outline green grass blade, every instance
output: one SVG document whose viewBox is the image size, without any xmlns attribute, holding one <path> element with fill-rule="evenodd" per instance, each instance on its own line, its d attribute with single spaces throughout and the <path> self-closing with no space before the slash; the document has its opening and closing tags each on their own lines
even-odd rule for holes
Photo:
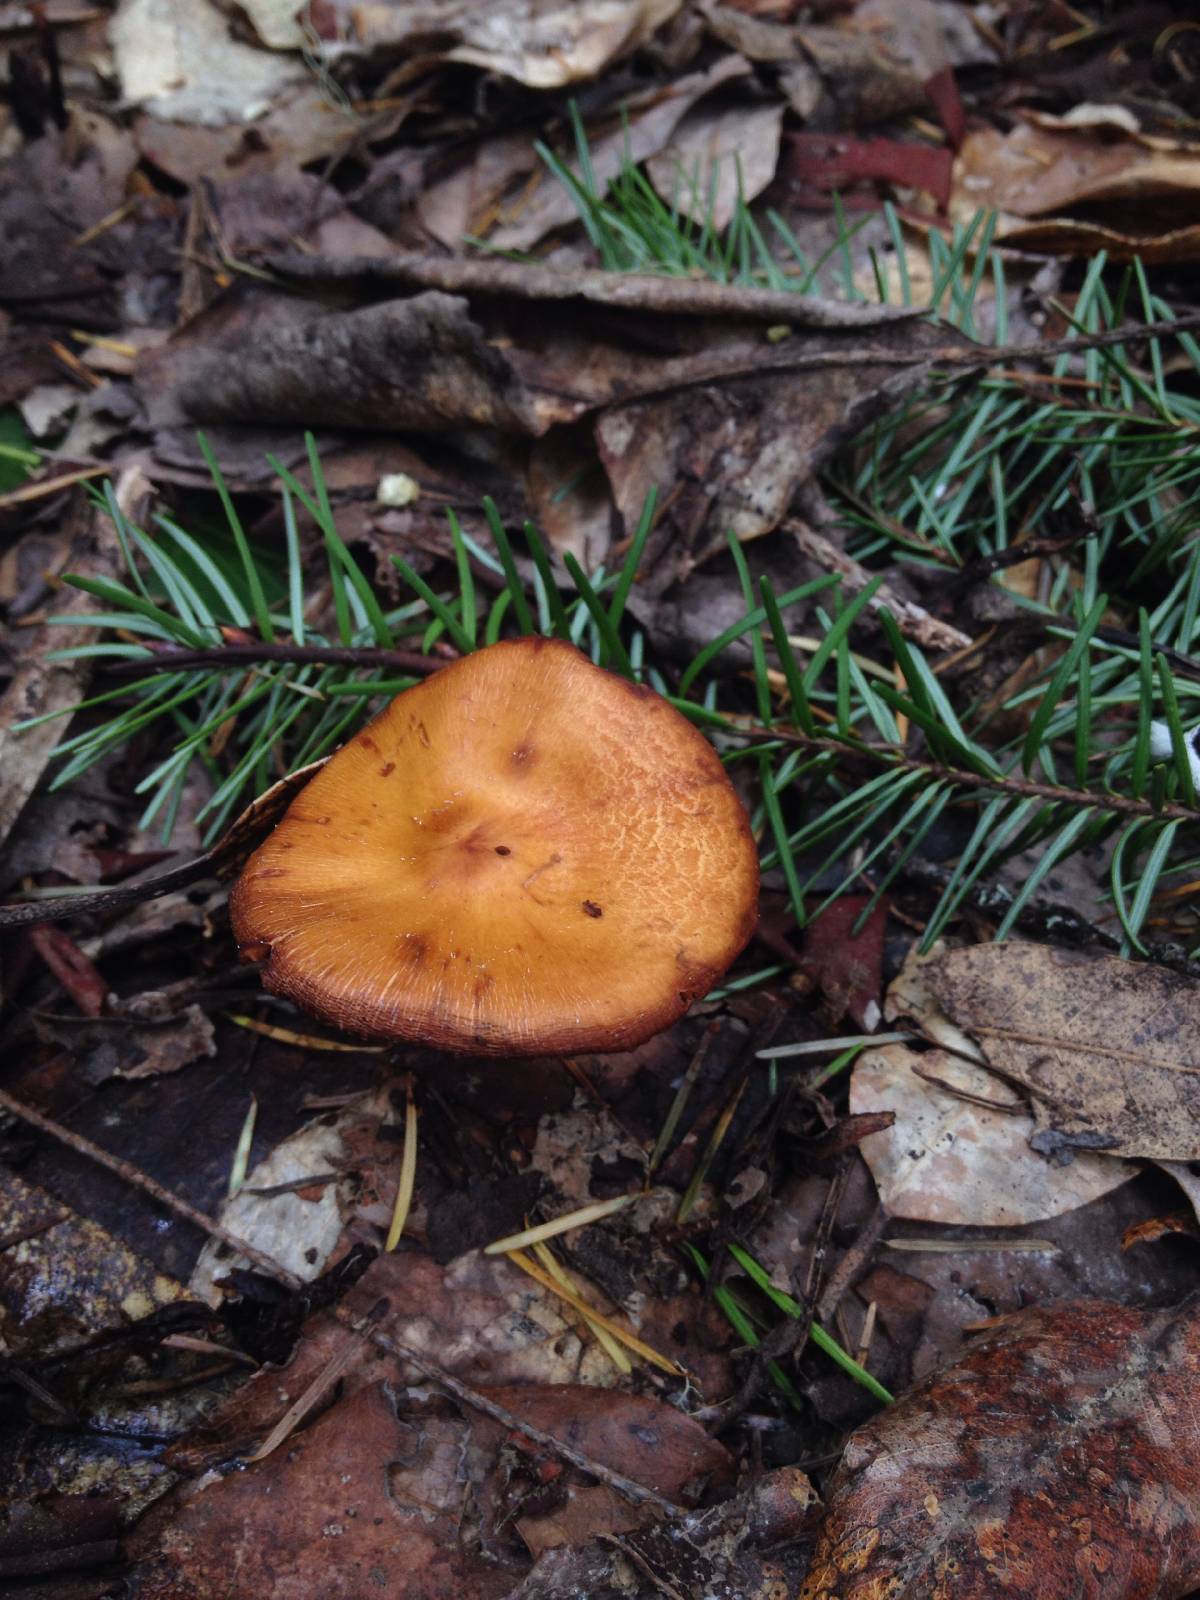
<svg viewBox="0 0 1200 1600">
<path fill-rule="evenodd" d="M 251 608 L 261 637 L 268 643 L 275 641 L 275 632 L 266 600 L 264 587 L 243 527 L 214 454 L 205 435 L 200 432 L 197 436 L 200 449 L 207 465 L 241 561 L 251 601 Z"/>
<path fill-rule="evenodd" d="M 570 622 L 551 568 L 549 556 L 539 532 L 531 521 L 525 521 L 524 532 L 527 544 L 537 572 L 541 581 L 552 633 L 565 640 L 569 640 L 571 636 Z"/>
<path fill-rule="evenodd" d="M 406 582 L 418 595 L 449 634 L 455 645 L 463 654 L 470 654 L 475 648 L 473 640 L 464 630 L 459 620 L 445 603 L 430 587 L 423 577 L 419 574 L 401 557 L 393 554 L 390 559 Z"/>
<path fill-rule="evenodd" d="M 575 557 L 569 552 L 563 552 L 563 562 L 600 636 L 605 661 L 612 669 L 637 682 L 637 677 L 624 646 L 610 620 L 608 612 Z"/>
<path fill-rule="evenodd" d="M 1163 701 L 1164 715 L 1170 730 L 1175 771 L 1184 803 L 1194 809 L 1196 805 L 1196 795 L 1185 731 L 1182 725 L 1174 682 L 1165 656 L 1158 654 L 1157 659 L 1159 682 Z"/>
<path fill-rule="evenodd" d="M 512 597 L 512 609 L 521 635 L 535 635 L 537 631 L 507 533 L 494 501 L 489 497 L 484 497 L 482 504 L 504 571 L 507 585 Z"/>
<path fill-rule="evenodd" d="M 460 608 L 463 631 L 471 640 L 473 649 L 477 634 L 477 622 L 474 580 L 468 553 L 457 516 L 451 508 L 446 509 L 453 543 L 461 602 Z"/>
<path fill-rule="evenodd" d="M 609 607 L 609 618 L 614 630 L 619 628 L 631 589 L 636 577 L 649 535 L 653 526 L 657 501 L 657 490 L 652 487 L 648 492 L 634 537 L 623 563 Z"/>
<path fill-rule="evenodd" d="M 757 607 L 743 618 L 729 627 L 703 647 L 682 675 L 677 692 L 681 699 L 686 699 L 691 686 L 708 665 L 727 647 L 752 629 L 761 627 L 767 616 L 764 607 Z M 839 579 L 834 575 L 824 575 L 780 595 L 777 602 L 780 609 L 836 585 Z"/>
<path fill-rule="evenodd" d="M 760 628 L 754 628 L 749 635 L 751 649 L 758 716 L 761 722 L 768 725 L 772 719 L 772 706 L 765 651 Z M 743 548 L 735 533 L 729 532 L 727 538 L 748 613 L 756 608 L 754 588 Z"/>
<path fill-rule="evenodd" d="M 844 1350 L 816 1321 L 812 1320 L 809 1325 L 809 1334 L 814 1344 L 846 1371 L 852 1378 L 884 1404 L 892 1404 L 894 1399 L 890 1392 Z M 777 1289 L 766 1272 L 754 1258 L 740 1246 L 730 1243 L 728 1247 L 730 1253 L 754 1283 L 777 1308 L 796 1319 L 804 1319 L 809 1314 L 794 1298 Z"/>
<path fill-rule="evenodd" d="M 1084 807 L 1072 816 L 1043 851 L 1036 865 L 1029 874 L 998 927 L 995 936 L 997 943 L 1006 938 L 1042 883 L 1057 863 L 1071 853 L 1076 841 L 1096 815 L 1092 807 Z"/>
<path fill-rule="evenodd" d="M 1031 721 L 1022 749 L 1022 768 L 1029 773 L 1041 753 L 1047 729 L 1068 684 L 1074 677 L 1107 606 L 1107 597 L 1100 595 L 1080 625 L 1070 646 L 1060 662 Z"/>
<path fill-rule="evenodd" d="M 760 590 L 763 609 L 771 630 L 775 648 L 788 689 L 795 724 L 811 736 L 815 736 L 816 728 L 800 668 L 788 638 L 779 607 L 769 577 L 764 574 L 760 579 Z"/>
</svg>

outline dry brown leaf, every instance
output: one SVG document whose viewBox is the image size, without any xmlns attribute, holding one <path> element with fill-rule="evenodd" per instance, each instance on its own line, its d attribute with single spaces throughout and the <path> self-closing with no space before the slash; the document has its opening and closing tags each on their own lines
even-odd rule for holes
<svg viewBox="0 0 1200 1600">
<path fill-rule="evenodd" d="M 921 379 L 929 362 L 946 353 L 971 354 L 969 342 L 906 314 L 718 284 L 400 254 L 341 262 L 293 255 L 270 264 L 323 302 L 258 289 L 238 291 L 213 305 L 137 366 L 136 383 L 161 440 L 185 425 L 240 422 L 399 428 L 442 435 L 448 425 L 487 429 L 516 439 L 542 438 L 554 427 L 592 422 L 618 514 L 614 537 L 633 532 L 651 487 L 663 505 L 642 569 L 639 597 L 653 596 L 723 544 L 727 528 L 745 540 L 771 530 L 832 443 Z M 789 336 L 769 339 L 768 330 L 783 320 Z"/>
<path fill-rule="evenodd" d="M 782 71 L 780 86 L 799 115 L 845 131 L 928 107 L 926 83 L 950 62 L 986 58 L 977 34 L 958 25 L 951 8 L 940 7 L 931 0 L 868 0 L 842 11 L 834 23 L 809 22 L 793 27 L 769 17 L 750 15 L 737 7 L 706 2 L 700 8 L 712 35 L 753 61 L 776 64 Z"/>
<path fill-rule="evenodd" d="M 579 1548 L 550 1548 L 506 1600 L 579 1600 L 583 1597 L 624 1596 L 629 1600 L 696 1600 L 700 1597 L 727 1597 L 731 1600 L 782 1600 L 795 1593 L 796 1542 L 808 1534 L 820 1505 L 807 1476 L 793 1466 L 756 1476 L 751 1487 L 735 1497 L 677 1519 L 658 1522 L 625 1536 L 604 1538 Z"/>
<path fill-rule="evenodd" d="M 695 220 L 721 232 L 728 226 L 739 203 L 750 203 L 762 193 L 775 176 L 778 162 L 784 107 L 778 104 L 741 103 L 723 98 L 703 102 L 682 119 L 667 145 L 647 162 L 647 172 L 661 197 Z"/>
<path fill-rule="evenodd" d="M 55 1043 L 71 1053 L 80 1081 L 96 1086 L 116 1077 L 133 1080 L 175 1073 L 195 1060 L 214 1056 L 217 1052 L 213 1022 L 200 1006 L 192 1004 L 160 1020 L 144 1021 L 113 1007 L 109 1015 L 86 1021 L 74 1017 L 62 1022 L 45 1013 L 32 1019 L 37 1037 Z M 176 913 L 172 927 L 178 927 L 184 920 Z"/>
<path fill-rule="evenodd" d="M 827 1514 L 800 1600 L 878 1600 L 885 1596 L 956 1600 L 1085 1595 L 1091 1600 L 1177 1600 L 1200 1582 L 1200 1441 L 1194 1397 L 1200 1362 L 1200 1303 L 1194 1299 L 1178 1310 L 1143 1311 L 1092 1299 L 1007 1317 L 970 1347 L 968 1355 L 853 1434 L 829 1493 Z"/>
<path fill-rule="evenodd" d="M 512 1577 L 459 1536 L 470 1510 L 471 1482 L 458 1471 L 471 1438 L 467 1421 L 447 1416 L 401 1415 L 390 1387 L 379 1381 L 345 1399 L 263 1461 L 224 1477 L 203 1479 L 180 1495 L 181 1504 L 164 1503 L 136 1537 L 144 1553 L 129 1577 L 138 1600 L 213 1600 L 214 1595 L 269 1596 L 274 1600 L 358 1600 L 379 1592 L 399 1600 L 497 1600 L 511 1587 Z M 157 1522 L 173 1514 L 155 1538 Z"/>
<path fill-rule="evenodd" d="M 72 107 L 66 126 L 20 145 L 0 163 L 0 293 L 6 306 L 19 305 L 22 319 L 36 320 L 40 309 L 45 319 L 59 325 L 109 328 L 117 326 L 142 263 L 130 262 L 128 251 L 135 238 L 153 252 L 145 233 L 138 233 L 133 219 L 122 221 L 113 216 L 123 208 L 138 153 L 128 130 L 96 112 Z M 109 226 L 81 241 L 107 219 Z M 14 358 L 20 353 L 20 342 L 12 340 Z M 16 400 L 27 385 L 23 384 L 10 397 Z M 8 387 L 7 359 L 2 383 Z M 147 261 L 149 271 L 157 270 L 157 262 Z M 17 372 L 27 365 L 23 354 Z"/>
<path fill-rule="evenodd" d="M 1026 943 L 1004 943 L 948 952 L 925 968 L 928 983 L 953 1022 L 976 1037 L 991 1067 L 1030 1091 L 1038 1127 L 1032 1146 L 1046 1154 L 1088 1149 L 1124 1156 L 1187 1161 L 1200 1156 L 1200 988 L 1195 980 L 1156 966 Z"/>
<path fill-rule="evenodd" d="M 15 731 L 13 726 L 29 718 L 64 713 L 83 699 L 90 672 L 90 661 L 49 661 L 47 652 L 86 645 L 95 637 L 87 623 L 86 611 L 80 611 L 78 626 L 41 625 L 16 631 L 11 638 L 19 651 L 14 675 L 0 698 L 0 843 L 6 840 L 38 784 L 63 734 L 65 723 L 57 718 L 27 730 Z M 114 578 L 121 555 L 109 519 L 77 501 L 65 517 L 63 568 L 101 579 Z M 73 613 L 79 606 L 78 592 L 60 589 L 47 606 L 47 612 L 57 617 Z M 141 474 L 124 475 L 116 490 L 118 501 L 128 510 Z"/>
<path fill-rule="evenodd" d="M 1136 254 L 1149 263 L 1192 259 L 1200 249 L 1200 185 L 1200 146 L 1122 134 L 1112 137 L 1021 122 L 1005 134 L 990 126 L 972 129 L 955 159 L 950 216 L 967 222 L 981 207 L 998 212 L 997 239 L 1024 250 L 1076 253 L 1105 249 L 1122 260 Z"/>
<path fill-rule="evenodd" d="M 144 158 L 180 183 L 188 185 L 219 175 L 241 176 L 251 172 L 286 170 L 323 159 L 344 148 L 358 136 L 358 128 L 332 107 L 316 82 L 301 82 L 273 97 L 270 109 L 249 126 L 237 122 L 217 127 L 168 121 L 147 112 L 133 117 L 132 134 Z"/>
<path fill-rule="evenodd" d="M 553 1541 L 553 1516 L 538 1512 L 539 1504 L 559 1507 L 559 1529 L 585 1541 L 598 1535 L 645 1537 L 647 1561 L 670 1551 L 672 1523 L 664 1528 L 665 1542 L 653 1539 L 653 1517 L 569 1472 L 554 1454 L 468 1409 L 456 1416 L 438 1399 L 377 1380 L 349 1395 L 265 1460 L 182 1489 L 134 1535 L 140 1557 L 131 1581 L 138 1600 L 207 1600 L 214 1595 L 269 1595 L 272 1600 L 365 1600 L 377 1591 L 408 1600 L 475 1600 L 509 1593 L 523 1571 L 519 1549 L 508 1530 L 513 1515 L 528 1510 L 520 1525 Z M 514 1417 L 570 1442 L 600 1465 L 649 1485 L 678 1504 L 691 1504 L 706 1486 L 727 1491 L 733 1475 L 729 1455 L 698 1424 L 656 1398 L 529 1386 L 486 1391 Z M 816 1499 L 803 1475 L 791 1469 L 756 1487 L 752 1511 L 744 1502 L 679 1519 L 694 1535 L 732 1533 L 729 1554 L 744 1540 L 795 1537 Z"/>
<path fill-rule="evenodd" d="M 110 26 L 110 39 L 124 103 L 143 106 L 150 114 L 172 121 L 213 126 L 249 122 L 262 115 L 279 92 L 306 77 L 308 70 L 297 56 L 284 57 L 246 44 L 233 37 L 227 19 L 211 0 L 122 0 Z"/>
<path fill-rule="evenodd" d="M 726 1448 L 706 1434 L 702 1425 L 659 1398 L 580 1385 L 498 1385 L 484 1389 L 485 1395 L 519 1419 L 552 1436 L 567 1440 L 589 1457 L 650 1488 L 674 1503 L 694 1504 L 704 1494 L 715 1496 L 730 1489 L 734 1480 L 733 1462 Z M 473 1424 L 483 1438 L 493 1436 L 498 1444 L 506 1431 L 497 1423 L 482 1418 Z M 519 1447 L 535 1455 L 537 1447 L 525 1441 Z M 630 1527 L 643 1518 L 625 1522 Z"/>
<path fill-rule="evenodd" d="M 629 99 L 618 123 L 605 131 L 589 133 L 589 165 L 596 190 L 604 192 L 626 162 L 640 163 L 656 156 L 675 138 L 681 122 L 698 102 L 724 86 L 749 77 L 749 65 L 736 54 L 719 58 L 708 70 L 695 72 Z M 579 210 L 567 188 L 543 172 L 534 196 L 501 213 L 499 224 L 488 233 L 489 244 L 497 250 L 528 250 L 552 231 L 578 221 Z M 456 247 L 462 235 L 444 242 Z M 578 163 L 567 163 L 578 176 Z M 696 113 L 703 119 L 703 107 Z"/>
<path fill-rule="evenodd" d="M 471 64 L 539 89 L 553 89 L 596 76 L 612 62 L 639 47 L 680 9 L 681 0 L 588 0 L 587 5 L 568 0 L 531 6 L 528 0 L 494 0 L 485 6 L 473 0 L 335 0 L 323 7 L 336 26 L 340 16 L 350 23 L 350 37 L 364 53 L 423 53 L 435 59 Z"/>
<path fill-rule="evenodd" d="M 193 320 L 174 340 L 140 359 L 135 378 L 156 427 L 171 428 L 206 418 L 213 421 L 267 421 L 305 425 L 354 425 L 418 430 L 468 420 L 506 432 L 541 432 L 558 408 L 548 400 L 545 418 L 500 351 L 489 345 L 481 328 L 472 321 L 465 301 L 433 292 L 344 312 L 253 289 L 224 299 Z M 247 340 L 253 356 L 240 364 L 229 361 L 234 348 L 247 352 Z"/>
<path fill-rule="evenodd" d="M 891 1215 L 919 1221 L 976 1226 L 1014 1226 L 1053 1217 L 1089 1202 L 1132 1177 L 1136 1169 L 1110 1157 L 1081 1153 L 1067 1166 L 1057 1166 L 1028 1147 L 1036 1126 L 1020 1098 L 986 1070 L 937 1049 L 920 1053 L 900 1043 L 866 1051 L 854 1065 L 849 1108 L 856 1114 L 890 1110 L 896 1118 L 891 1128 L 862 1139 L 860 1147 L 878 1187 L 880 1199 Z M 978 1103 L 982 1099 L 1009 1108 L 990 1111 Z"/>
</svg>

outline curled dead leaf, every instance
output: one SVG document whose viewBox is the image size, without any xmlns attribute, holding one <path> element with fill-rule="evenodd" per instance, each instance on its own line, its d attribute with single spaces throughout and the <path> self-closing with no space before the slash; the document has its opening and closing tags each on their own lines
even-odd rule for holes
<svg viewBox="0 0 1200 1600">
<path fill-rule="evenodd" d="M 998 212 L 996 238 L 1023 250 L 1070 254 L 1093 253 L 1102 247 L 1121 260 L 1137 255 L 1146 263 L 1193 260 L 1200 246 L 1200 224 L 1186 220 L 1200 193 L 1200 151 L 1196 146 L 1109 129 L 1109 137 L 1097 137 L 1095 130 L 1047 126 L 1044 120 L 1018 122 L 1007 134 L 989 126 L 972 129 L 955 160 L 950 216 L 956 220 L 970 219 L 981 207 Z"/>
</svg>

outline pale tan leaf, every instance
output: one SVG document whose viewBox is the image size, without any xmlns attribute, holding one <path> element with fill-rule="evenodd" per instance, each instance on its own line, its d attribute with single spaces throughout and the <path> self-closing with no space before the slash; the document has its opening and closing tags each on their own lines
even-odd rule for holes
<svg viewBox="0 0 1200 1600">
<path fill-rule="evenodd" d="M 1023 1109 L 988 1109 L 981 1101 L 1012 1106 L 1012 1092 L 984 1069 L 939 1050 L 918 1052 L 902 1044 L 865 1052 L 855 1065 L 850 1092 L 850 1110 L 857 1114 L 891 1110 L 897 1118 L 891 1128 L 862 1139 L 860 1147 L 875 1180 L 882 1203 L 893 1216 L 926 1222 L 981 1226 L 1015 1226 L 1054 1217 L 1091 1201 L 1134 1176 L 1135 1168 L 1111 1157 L 1081 1154 L 1068 1165 L 1058 1166 L 1028 1147 L 1035 1123 Z"/>
</svg>

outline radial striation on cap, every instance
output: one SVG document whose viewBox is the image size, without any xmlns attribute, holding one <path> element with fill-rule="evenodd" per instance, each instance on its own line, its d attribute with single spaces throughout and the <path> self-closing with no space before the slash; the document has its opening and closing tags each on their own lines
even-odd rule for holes
<svg viewBox="0 0 1200 1600">
<path fill-rule="evenodd" d="M 230 898 L 234 932 L 245 959 L 263 959 L 265 985 L 334 1025 L 368 1038 L 416 1041 L 469 1054 L 530 1055 L 631 1048 L 674 1021 L 712 986 L 748 941 L 756 916 L 759 864 L 745 813 L 714 750 L 693 726 L 653 691 L 601 670 L 566 642 L 526 637 L 468 655 L 400 696 L 314 776 L 248 863 Z"/>
</svg>

